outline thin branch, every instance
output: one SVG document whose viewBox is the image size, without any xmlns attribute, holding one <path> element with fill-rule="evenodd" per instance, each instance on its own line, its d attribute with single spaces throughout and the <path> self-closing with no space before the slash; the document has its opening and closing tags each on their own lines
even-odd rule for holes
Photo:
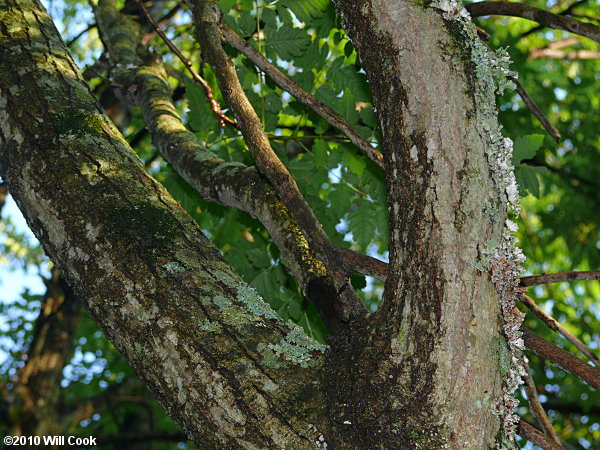
<svg viewBox="0 0 600 450">
<path fill-rule="evenodd" d="M 527 329 L 523 329 L 523 337 L 526 349 L 530 350 L 538 356 L 554 364 L 560 368 L 584 381 L 594 388 L 600 391 L 600 369 L 592 366 L 582 361 L 568 352 L 559 348 Z"/>
<path fill-rule="evenodd" d="M 222 94 L 234 113 L 242 131 L 248 148 L 252 154 L 259 170 L 270 182 L 298 225 L 317 257 L 325 263 L 328 276 L 332 278 L 331 294 L 317 299 L 323 303 L 315 302 L 325 320 L 335 329 L 348 321 L 365 317 L 367 310 L 349 282 L 347 274 L 353 270 L 345 265 L 345 261 L 340 259 L 338 249 L 334 246 L 301 193 L 293 177 L 274 152 L 265 134 L 260 120 L 245 94 L 237 75 L 235 65 L 222 47 L 219 26 L 219 13 L 214 2 L 205 0 L 191 3 L 194 22 L 197 30 L 203 57 L 210 65 L 216 77 Z"/>
<path fill-rule="evenodd" d="M 527 295 L 523 295 L 521 300 L 534 314 L 548 325 L 553 330 L 561 334 L 570 342 L 578 348 L 596 367 L 600 367 L 600 363 L 593 353 L 586 347 L 584 343 L 580 341 L 577 337 L 573 335 L 552 317 L 546 313 Z"/>
<path fill-rule="evenodd" d="M 600 280 L 600 270 L 594 271 L 576 271 L 568 272 L 550 273 L 521 277 L 520 282 L 521 286 L 530 286 L 563 282 L 590 280 Z"/>
<path fill-rule="evenodd" d="M 548 48 L 533 48 L 530 52 L 529 60 L 545 58 L 556 59 L 600 59 L 600 52 L 596 51 L 588 50 L 582 50 L 562 51 L 554 49 Z"/>
<path fill-rule="evenodd" d="M 170 10 L 160 19 L 155 23 L 152 21 L 150 22 L 154 29 L 153 31 L 146 33 L 142 39 L 141 43 L 144 45 L 148 44 L 151 40 L 157 33 L 156 29 L 161 27 L 167 24 L 183 6 L 181 3 L 179 3 Z"/>
<path fill-rule="evenodd" d="M 533 426 L 526 422 L 522 419 L 520 419 L 517 428 L 517 434 L 523 438 L 537 445 L 546 450 L 566 450 L 563 446 L 555 443 L 552 439 L 542 433 Z"/>
<path fill-rule="evenodd" d="M 153 19 L 141 0 L 135 0 L 154 29 L 170 50 L 179 58 L 191 75 L 193 80 L 203 88 L 206 96 L 212 110 L 219 118 L 219 122 L 221 126 L 228 124 L 237 128 L 239 128 L 238 124 L 223 113 L 219 104 L 214 98 L 214 93 L 211 86 L 195 71 L 192 64 L 167 37 L 162 31 L 157 23 Z"/>
<path fill-rule="evenodd" d="M 554 14 L 542 9 L 537 8 L 521 3 L 515 3 L 503 1 L 484 1 L 466 5 L 466 9 L 468 10 L 472 17 L 477 17 L 493 15 L 501 15 L 518 17 L 534 21 L 540 24 L 554 29 L 558 29 L 570 32 L 590 38 L 600 43 L 600 27 L 590 23 L 582 22 L 578 20 L 560 15 Z"/>
<path fill-rule="evenodd" d="M 581 43 L 578 37 L 570 37 L 568 38 L 562 39 L 550 42 L 546 47 L 547 48 L 554 49 L 558 49 L 567 47 Z"/>
<path fill-rule="evenodd" d="M 5 181 L 0 181 L 0 213 L 1 213 L 2 209 L 5 204 L 8 193 L 8 189 L 7 184 Z M 1 218 L 1 214 L 0 215 Z"/>
<path fill-rule="evenodd" d="M 588 0 L 579 0 L 570 5 L 565 9 L 560 12 L 554 14 L 556 14 L 564 16 L 566 15 L 570 15 L 575 8 L 584 4 L 588 2 Z M 521 34 L 521 37 L 525 37 L 542 29 L 546 26 L 543 25 L 538 25 Z"/>
<path fill-rule="evenodd" d="M 88 32 L 95 27 L 96 27 L 96 23 L 93 23 L 89 25 L 79 33 L 70 40 L 66 42 L 66 46 L 69 47 L 74 43 L 82 36 L 86 33 Z"/>
<path fill-rule="evenodd" d="M 561 137 L 560 133 L 549 121 L 544 115 L 539 108 L 533 99 L 529 95 L 525 90 L 517 78 L 512 76 L 507 77 L 516 85 L 516 89 L 526 105 L 535 117 L 539 120 L 542 125 L 548 132 L 556 142 L 560 142 Z"/>
<path fill-rule="evenodd" d="M 243 54 L 266 74 L 281 88 L 287 91 L 302 103 L 314 111 L 331 125 L 343 132 L 358 149 L 376 164 L 379 168 L 383 170 L 383 156 L 380 151 L 371 146 L 352 126 L 349 122 L 331 108 L 316 97 L 302 89 L 298 83 L 282 72 L 272 64 L 259 52 L 255 49 L 224 22 L 220 22 L 219 26 L 224 36 L 231 45 Z"/>
<path fill-rule="evenodd" d="M 524 386 L 528 401 L 530 405 L 530 409 L 532 414 L 543 428 L 545 435 L 552 439 L 556 444 L 560 445 L 560 440 L 549 419 L 539 399 L 535 384 L 532 376 L 530 367 L 523 356 L 523 365 L 526 371 L 526 375 L 524 381 Z"/>
</svg>

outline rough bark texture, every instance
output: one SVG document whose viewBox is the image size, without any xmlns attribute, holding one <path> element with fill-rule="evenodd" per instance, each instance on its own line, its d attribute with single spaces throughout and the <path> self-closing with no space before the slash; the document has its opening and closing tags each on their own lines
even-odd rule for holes
<svg viewBox="0 0 600 450">
<path fill-rule="evenodd" d="M 373 87 L 375 104 L 383 130 L 390 213 L 390 265 L 382 308 L 366 321 L 350 321 L 347 329 L 334 334 L 330 353 L 279 317 L 236 275 L 204 235 L 162 187 L 145 172 L 139 160 L 96 103 L 64 47 L 50 19 L 37 0 L 5 0 L 0 7 L 0 170 L 32 229 L 111 341 L 125 356 L 165 408 L 202 448 L 320 448 L 326 439 L 330 448 L 488 448 L 496 445 L 503 421 L 494 411 L 506 398 L 501 387 L 511 362 L 501 333 L 506 302 L 497 292 L 504 268 L 489 260 L 490 251 L 502 240 L 507 198 L 497 170 L 498 127 L 493 106 L 494 87 L 486 66 L 478 66 L 473 56 L 480 48 L 468 48 L 476 33 L 465 36 L 444 2 L 444 13 L 406 1 L 337 0 L 336 5 Z M 142 107 L 157 144 L 177 165 L 201 155 L 197 162 L 212 174 L 189 174 L 190 182 L 215 183 L 215 169 L 219 175 L 249 170 L 227 166 L 194 148 L 180 121 L 174 119 L 163 73 L 150 63 L 136 72 Z M 268 147 L 260 127 L 251 119 L 231 62 L 223 58 L 214 5 L 197 0 L 191 2 L 206 55 L 214 70 L 231 77 L 220 85 L 249 141 Z M 119 31 L 122 41 L 105 36 L 112 58 L 136 65 L 135 44 L 120 18 L 103 25 Z M 284 186 L 294 179 L 272 180 L 285 203 Z M 100 3 L 96 17 L 105 17 L 101 9 L 115 5 L 107 0 Z M 223 202 L 219 187 L 206 193 Z"/>
<path fill-rule="evenodd" d="M 105 333 L 121 351 L 168 412 L 200 445 L 222 447 L 308 447 L 318 440 L 320 423 L 316 422 L 321 403 L 318 380 L 322 348 L 293 326 L 285 323 L 233 272 L 220 254 L 166 191 L 145 172 L 141 163 L 99 107 L 66 50 L 49 16 L 37 1 L 4 1 L 0 10 L 0 56 L 4 69 L 0 73 L 0 172 L 33 231 Z"/>
<path fill-rule="evenodd" d="M 425 9 L 411 2 L 337 0 L 336 5 L 344 26 L 358 52 L 373 89 L 375 106 L 382 125 L 390 220 L 390 263 L 383 302 L 373 319 L 360 357 L 339 360 L 332 368 L 337 375 L 363 360 L 349 381 L 331 387 L 338 391 L 328 405 L 348 417 L 352 431 L 338 437 L 342 446 L 358 441 L 369 447 L 385 442 L 387 447 L 432 448 L 449 445 L 453 448 L 486 448 L 494 445 L 501 423 L 493 409 L 503 396 L 499 354 L 504 344 L 500 334 L 502 326 L 499 297 L 487 271 L 475 268 L 488 242 L 501 240 L 506 208 L 493 181 L 486 153 L 492 143 L 478 121 L 477 109 L 481 107 L 470 92 L 470 74 L 465 71 L 465 51 L 448 31 L 453 25 L 433 9 Z M 491 216 L 489 209 L 499 212 Z"/>
</svg>

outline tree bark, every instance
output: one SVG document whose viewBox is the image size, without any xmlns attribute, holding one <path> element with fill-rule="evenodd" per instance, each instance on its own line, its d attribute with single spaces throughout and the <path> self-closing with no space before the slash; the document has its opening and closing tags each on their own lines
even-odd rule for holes
<svg viewBox="0 0 600 450">
<path fill-rule="evenodd" d="M 375 106 L 382 127 L 390 220 L 390 262 L 383 301 L 362 341 L 359 356 L 338 359 L 329 369 L 338 375 L 359 364 L 363 371 L 354 369 L 347 381 L 330 386 L 328 408 L 349 418 L 351 432 L 337 438 L 347 446 L 356 441 L 368 448 L 381 441 L 394 448 L 437 448 L 448 444 L 453 448 L 488 448 L 496 445 L 504 416 L 504 429 L 514 429 L 513 405 L 503 390 L 503 353 L 509 351 L 503 337 L 502 302 L 514 303 L 514 258 L 506 259 L 506 278 L 493 284 L 490 270 L 502 260 L 501 251 L 513 252 L 503 234 L 507 211 L 507 179 L 497 166 L 499 161 L 511 165 L 499 137 L 495 112 L 493 80 L 484 78 L 483 72 L 492 70 L 485 58 L 487 52 L 476 39 L 474 28 L 463 20 L 458 4 L 456 15 L 434 8 L 426 9 L 413 2 L 394 2 L 382 0 L 335 0 L 342 23 L 357 50 L 373 90 Z"/>
<path fill-rule="evenodd" d="M 310 447 L 320 437 L 322 400 L 319 383 L 324 347 L 309 339 L 296 327 L 284 322 L 234 273 L 222 256 L 160 184 L 151 178 L 114 126 L 103 113 L 69 55 L 47 13 L 37 1 L 13 0 L 2 3 L 0 27 L 0 58 L 3 62 L 0 74 L 0 172 L 33 231 L 110 340 L 122 352 L 165 409 L 199 445 L 223 447 Z"/>
<path fill-rule="evenodd" d="M 510 144 L 500 136 L 494 105 L 495 81 L 502 85 L 506 69 L 479 42 L 462 6 L 444 0 L 426 8 L 410 1 L 336 0 L 338 11 L 368 75 L 382 129 L 390 216 L 390 263 L 383 302 L 378 312 L 333 334 L 329 353 L 295 326 L 283 322 L 231 269 L 217 250 L 163 188 L 145 172 L 143 166 L 94 99 L 46 13 L 37 0 L 5 0 L 0 7 L 0 171 L 32 229 L 97 322 L 165 408 L 199 446 L 213 448 L 319 448 L 327 442 L 330 448 L 485 448 L 514 445 L 510 439 L 515 426 L 513 393 L 519 381 L 519 368 L 514 362 L 523 343 L 518 330 L 521 316 L 513 310 L 518 293 L 517 265 L 522 259 L 505 227 L 508 204 L 515 204 L 517 196 L 510 164 Z M 156 122 L 154 134 L 167 141 L 171 138 Z M 204 24 L 201 31 L 217 30 L 216 23 Z M 146 119 L 152 121 L 151 105 L 146 106 Z"/>
</svg>

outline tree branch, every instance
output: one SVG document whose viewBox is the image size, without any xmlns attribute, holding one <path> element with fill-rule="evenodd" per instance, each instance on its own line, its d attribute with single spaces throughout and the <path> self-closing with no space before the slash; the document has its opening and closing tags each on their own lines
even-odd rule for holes
<svg viewBox="0 0 600 450">
<path fill-rule="evenodd" d="M 588 50 L 581 50 L 563 51 L 555 49 L 549 48 L 535 48 L 530 51 L 529 60 L 544 58 L 559 59 L 600 59 L 600 52 L 596 51 Z"/>
<path fill-rule="evenodd" d="M 600 280 L 600 270 L 594 271 L 576 271 L 568 272 L 550 273 L 521 277 L 520 282 L 521 286 L 530 286 L 562 282 L 588 280 Z"/>
<path fill-rule="evenodd" d="M 285 74 L 272 64 L 259 52 L 255 49 L 224 22 L 220 22 L 219 26 L 224 36 L 229 43 L 231 45 L 243 54 L 266 74 L 280 87 L 288 92 L 305 105 L 314 111 L 331 125 L 344 133 L 350 140 L 361 152 L 375 163 L 379 168 L 383 170 L 383 155 L 366 141 L 343 117 L 316 97 L 302 89 L 298 83 Z"/>
<path fill-rule="evenodd" d="M 111 342 L 122 353 L 164 407 L 197 444 L 205 448 L 242 447 L 249 442 L 260 448 L 285 447 L 305 448 L 318 440 L 324 426 L 321 375 L 325 347 L 317 344 L 296 327 L 283 321 L 256 293 L 245 284 L 167 191 L 143 169 L 143 165 L 97 103 L 61 40 L 47 12 L 37 0 L 7 0 L 0 3 L 0 9 L 13 20 L 12 27 L 0 26 L 0 97 L 3 106 L 0 110 L 0 176 L 9 182 L 11 192 L 34 233 Z M 99 7 L 115 7 L 111 0 L 101 0 Z"/>
<path fill-rule="evenodd" d="M 542 433 L 534 427 L 522 419 L 521 418 L 517 426 L 517 434 L 523 438 L 537 445 L 546 450 L 566 450 L 563 446 L 556 443 L 550 438 Z"/>
<path fill-rule="evenodd" d="M 502 1 L 484 1 L 465 5 L 472 17 L 477 17 L 493 15 L 503 15 L 523 18 L 534 21 L 551 28 L 563 30 L 584 36 L 594 40 L 600 43 L 600 27 L 590 23 L 582 22 L 578 20 L 551 13 L 545 10 L 537 8 L 521 3 L 517 3 Z"/>
<path fill-rule="evenodd" d="M 531 412 L 534 417 L 542 427 L 546 435 L 547 436 L 558 445 L 561 445 L 560 440 L 549 419 L 539 399 L 536 387 L 532 376 L 530 367 L 524 356 L 522 359 L 523 366 L 526 371 L 526 375 L 524 378 L 524 386 L 526 394 L 530 407 Z"/>
<path fill-rule="evenodd" d="M 563 16 L 570 15 L 575 8 L 584 4 L 588 2 L 588 0 L 578 0 L 570 5 L 565 9 L 560 12 L 554 14 L 562 15 Z M 538 25 L 521 34 L 521 37 L 525 37 L 544 28 L 546 26 L 542 25 Z"/>
<path fill-rule="evenodd" d="M 331 242 L 306 201 L 300 192 L 296 183 L 292 176 L 276 155 L 263 131 L 261 122 L 245 94 L 238 78 L 236 68 L 222 46 L 220 36 L 218 7 L 213 1 L 199 0 L 190 3 L 203 57 L 211 67 L 216 77 L 222 94 L 236 117 L 248 148 L 252 154 L 258 169 L 271 183 L 279 196 L 290 212 L 315 253 L 325 264 L 328 274 L 332 278 L 336 295 L 323 298 L 323 307 L 318 308 L 322 313 L 327 308 L 335 317 L 323 317 L 336 327 L 353 319 L 365 317 L 366 309 L 348 281 L 348 274 L 352 269 L 346 266 L 344 261 L 339 259 L 337 249 Z M 329 303 L 332 309 L 324 306 Z"/>
<path fill-rule="evenodd" d="M 8 195 L 8 189 L 7 184 L 5 181 L 1 181 L 0 184 L 0 216 L 1 218 L 1 213 L 6 201 L 6 199 Z"/>
<path fill-rule="evenodd" d="M 600 391 L 600 369 L 587 364 L 568 352 L 559 348 L 527 329 L 523 329 L 523 337 L 526 348 L 542 358 L 554 364 L 565 371 L 574 375 L 594 388 Z"/>
<path fill-rule="evenodd" d="M 578 348 L 596 367 L 600 367 L 600 363 L 596 357 L 577 337 L 573 335 L 552 317 L 546 313 L 527 295 L 522 295 L 521 302 L 523 303 L 539 318 L 547 324 L 553 330 L 561 334 L 570 342 Z"/>
<path fill-rule="evenodd" d="M 219 104 L 214 98 L 214 93 L 211 86 L 195 71 L 192 64 L 167 37 L 162 31 L 157 23 L 153 19 L 141 0 L 135 0 L 158 35 L 172 52 L 178 57 L 191 75 L 194 82 L 202 87 L 211 109 L 219 119 L 219 123 L 222 127 L 228 124 L 236 128 L 239 128 L 238 124 L 223 113 Z M 147 43 L 142 40 L 143 44 Z"/>
<path fill-rule="evenodd" d="M 560 133 L 549 121 L 544 115 L 539 108 L 533 99 L 529 95 L 525 90 L 522 85 L 516 77 L 512 76 L 506 77 L 511 80 L 515 85 L 517 91 L 523 100 L 526 105 L 535 117 L 539 120 L 543 127 L 547 130 L 550 135 L 556 142 L 560 142 L 561 137 Z"/>
</svg>

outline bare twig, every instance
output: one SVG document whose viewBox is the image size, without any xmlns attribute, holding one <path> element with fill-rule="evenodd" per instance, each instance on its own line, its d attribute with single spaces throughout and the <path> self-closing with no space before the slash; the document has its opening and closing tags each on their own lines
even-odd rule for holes
<svg viewBox="0 0 600 450">
<path fill-rule="evenodd" d="M 535 117 L 537 117 L 541 124 L 548 132 L 556 142 L 559 142 L 561 138 L 560 132 L 551 124 L 541 111 L 535 102 L 528 94 L 523 87 L 516 77 L 510 76 L 508 77 L 515 85 L 517 91 L 523 100 L 526 105 Z"/>
<path fill-rule="evenodd" d="M 551 13 L 545 10 L 537 8 L 521 3 L 516 3 L 504 1 L 484 1 L 482 2 L 472 3 L 465 6 L 472 17 L 478 17 L 492 15 L 503 15 L 523 18 L 534 21 L 551 28 L 559 29 L 581 35 L 594 40 L 600 43 L 600 27 L 593 24 Z"/>
<path fill-rule="evenodd" d="M 313 95 L 302 89 L 299 84 L 282 72 L 272 64 L 262 55 L 225 23 L 221 22 L 219 25 L 224 36 L 231 45 L 247 57 L 276 83 L 280 87 L 288 92 L 305 105 L 313 110 L 330 124 L 344 133 L 354 145 L 379 167 L 383 170 L 383 156 L 380 151 L 371 146 L 343 117 Z"/>
<path fill-rule="evenodd" d="M 555 49 L 549 48 L 535 48 L 530 51 L 529 60 L 544 58 L 557 59 L 600 59 L 600 52 L 596 51 L 588 50 L 583 50 L 563 51 Z"/>
<path fill-rule="evenodd" d="M 582 361 L 568 352 L 559 348 L 527 329 L 523 329 L 523 337 L 526 349 L 531 351 L 540 357 L 554 364 L 560 368 L 584 381 L 594 388 L 600 391 L 600 369 L 592 366 Z"/>
<path fill-rule="evenodd" d="M 89 25 L 75 36 L 73 38 L 66 42 L 66 46 L 69 47 L 74 43 L 82 36 L 93 28 L 97 26 L 93 23 Z"/>
<path fill-rule="evenodd" d="M 566 450 L 563 446 L 555 443 L 553 440 L 542 433 L 533 426 L 526 422 L 521 418 L 517 426 L 517 434 L 523 438 L 537 445 L 546 450 Z"/>
<path fill-rule="evenodd" d="M 600 270 L 594 271 L 576 271 L 568 272 L 550 273 L 521 277 L 520 282 L 521 286 L 530 286 L 572 281 L 591 280 L 600 280 Z"/>
<path fill-rule="evenodd" d="M 532 415 L 534 416 L 543 429 L 546 435 L 557 444 L 560 445 L 560 440 L 549 419 L 539 399 L 529 365 L 523 357 L 522 363 L 526 371 L 526 375 L 524 381 L 524 386 Z"/>
<path fill-rule="evenodd" d="M 580 42 L 579 38 L 575 37 L 571 37 L 563 39 L 562 39 L 550 42 L 546 47 L 546 48 L 555 49 L 565 48 L 566 47 L 578 44 Z"/>
<path fill-rule="evenodd" d="M 521 300 L 534 314 L 548 325 L 553 330 L 561 334 L 581 351 L 596 367 L 600 367 L 600 363 L 593 353 L 586 347 L 584 343 L 580 341 L 577 337 L 573 335 L 552 317 L 546 313 L 527 295 L 523 295 Z"/>
<path fill-rule="evenodd" d="M 157 33 L 157 28 L 160 28 L 168 23 L 176 14 L 183 6 L 181 3 L 179 3 L 170 10 L 160 19 L 156 23 L 150 22 L 154 29 L 153 31 L 146 33 L 140 42 L 144 45 L 148 44 L 151 40 Z"/>
<path fill-rule="evenodd" d="M 219 122 L 221 126 L 228 124 L 237 128 L 239 128 L 238 124 L 223 113 L 219 104 L 214 98 L 214 93 L 211 86 L 195 71 L 192 64 L 167 37 L 162 31 L 158 25 L 153 19 L 144 5 L 140 0 L 135 0 L 136 2 L 142 10 L 147 19 L 154 28 L 159 37 L 160 37 L 171 51 L 179 58 L 191 75 L 193 80 L 203 88 L 211 109 L 219 118 Z"/>
</svg>

